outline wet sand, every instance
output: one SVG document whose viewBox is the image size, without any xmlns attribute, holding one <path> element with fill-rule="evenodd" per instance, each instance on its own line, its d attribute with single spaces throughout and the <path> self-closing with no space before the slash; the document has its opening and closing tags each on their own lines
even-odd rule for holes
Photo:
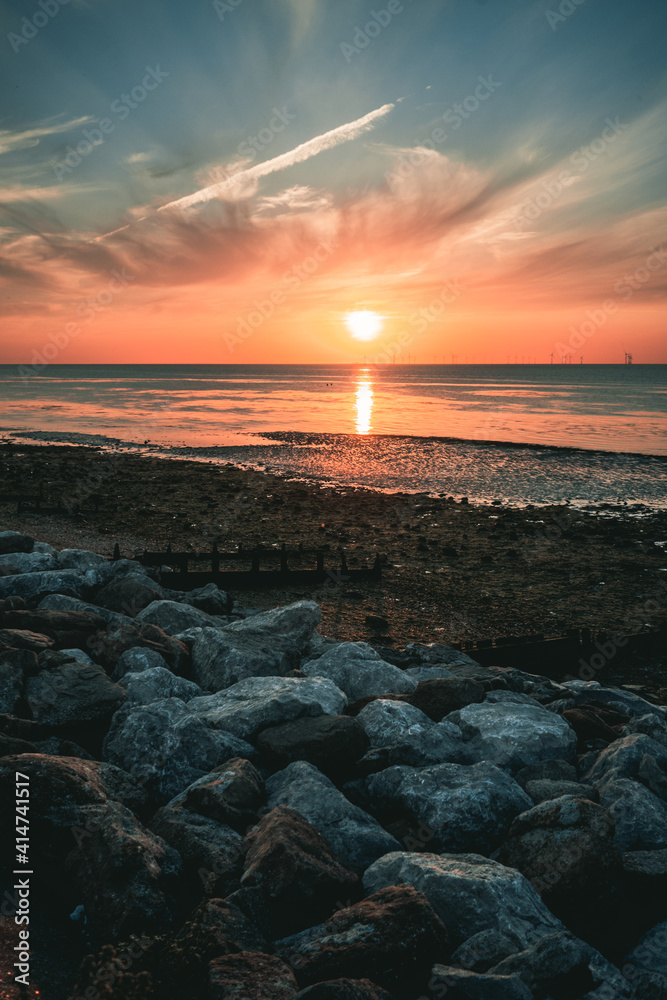
<svg viewBox="0 0 667 1000">
<path fill-rule="evenodd" d="M 337 639 L 365 639 L 377 645 L 401 647 L 408 641 L 447 642 L 540 634 L 553 637 L 573 628 L 624 632 L 630 611 L 654 628 L 667 623 L 665 600 L 657 611 L 651 604 L 667 587 L 667 549 L 654 543 L 667 540 L 667 511 L 646 511 L 632 518 L 624 507 L 581 512 L 565 506 L 520 509 L 467 504 L 421 494 L 383 494 L 361 489 L 322 487 L 232 466 L 101 452 L 95 448 L 1 445 L 0 450 L 0 522 L 3 528 L 21 530 L 58 547 L 88 548 L 110 555 L 117 541 L 123 555 L 136 555 L 144 549 L 208 550 L 215 541 L 222 551 L 257 545 L 305 549 L 301 560 L 289 565 L 315 568 L 315 549 L 325 550 L 325 568 L 337 570 L 342 546 L 350 569 L 370 566 L 378 553 L 383 563 L 382 581 L 329 581 L 308 591 L 303 585 L 288 589 L 232 592 L 239 603 L 269 608 L 304 596 L 318 601 L 323 609 L 322 632 Z M 17 496 L 38 496 L 45 507 L 64 506 L 61 513 L 17 512 Z M 643 667 L 635 664 L 635 683 L 644 682 L 666 668 L 654 659 Z M 366 622 L 369 614 L 387 620 L 386 629 Z M 611 664 L 604 679 L 611 684 L 613 671 L 622 668 Z"/>
</svg>

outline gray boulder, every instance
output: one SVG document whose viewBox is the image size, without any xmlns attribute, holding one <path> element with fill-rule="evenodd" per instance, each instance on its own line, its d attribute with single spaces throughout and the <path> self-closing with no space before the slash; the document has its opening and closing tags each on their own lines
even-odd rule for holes
<svg viewBox="0 0 667 1000">
<path fill-rule="evenodd" d="M 84 574 L 89 570 L 95 570 L 104 569 L 109 565 L 109 560 L 103 556 L 88 550 L 72 549 L 63 549 L 56 555 L 56 561 L 59 568 L 66 569 L 73 569 Z"/>
<path fill-rule="evenodd" d="M 347 703 L 345 695 L 327 678 L 301 678 L 253 677 L 239 682 L 215 694 L 194 698 L 187 707 L 209 726 L 226 730 L 243 739 L 252 740 L 259 731 L 271 725 L 286 722 L 303 716 L 340 715 Z"/>
<path fill-rule="evenodd" d="M 595 784 L 600 796 L 600 804 L 608 809 L 615 825 L 614 832 L 615 843 L 622 851 L 654 850 L 667 847 L 667 803 L 659 798 L 641 783 L 630 778 L 618 777 L 612 772 Z"/>
<path fill-rule="evenodd" d="M 94 604 L 63 594 L 49 594 L 40 601 L 38 608 L 44 610 L 88 612 L 97 615 L 110 625 L 117 626 L 123 624 L 131 623 L 132 619 Z"/>
<path fill-rule="evenodd" d="M 566 682 L 562 685 L 574 699 L 576 706 L 586 702 L 597 702 L 619 712 L 633 716 L 642 717 L 648 714 L 655 716 L 659 721 L 665 721 L 665 709 L 655 705 L 635 694 L 622 688 L 606 687 L 602 685 L 597 681 L 584 681 L 579 680 Z"/>
<path fill-rule="evenodd" d="M 98 603 L 111 610 L 134 618 L 140 610 L 152 602 L 161 600 L 163 596 L 162 588 L 150 578 L 140 573 L 126 573 L 128 574 L 114 576 L 97 592 L 96 599 Z"/>
<path fill-rule="evenodd" d="M 203 688 L 210 691 L 219 691 L 249 677 L 281 676 L 299 664 L 302 655 L 321 617 L 319 607 L 313 601 L 300 601 L 285 607 L 260 613 L 221 629 L 203 628 L 195 638 L 192 647 L 193 679 Z"/>
<path fill-rule="evenodd" d="M 667 748 L 643 733 L 635 733 L 613 742 L 599 754 L 595 762 L 585 776 L 585 781 L 596 786 L 602 781 L 611 775 L 615 778 L 636 778 L 645 755 L 654 758 L 660 768 L 667 768 Z"/>
<path fill-rule="evenodd" d="M 624 968 L 629 965 L 636 969 L 658 973 L 667 979 L 667 920 L 652 927 L 639 941 L 626 957 L 624 963 Z"/>
<path fill-rule="evenodd" d="M 84 575 L 75 570 L 69 569 L 64 570 L 59 569 L 40 572 L 28 572 L 16 575 L 11 575 L 0 577 L 0 599 L 12 596 L 19 596 L 27 599 L 42 594 L 65 592 L 71 592 L 80 597 L 91 588 L 91 582 L 87 580 Z"/>
<path fill-rule="evenodd" d="M 412 666 L 403 671 L 417 683 L 421 681 L 442 678 L 450 678 L 454 676 L 451 670 L 443 666 Z"/>
<path fill-rule="evenodd" d="M 176 697 L 143 705 L 128 705 L 115 715 L 103 744 L 103 754 L 106 759 L 134 776 L 143 783 L 157 803 L 165 803 L 177 795 L 192 783 L 229 759 L 237 756 L 252 757 L 257 754 L 253 747 L 227 732 L 211 729 L 189 711 L 185 704 Z"/>
<path fill-rule="evenodd" d="M 200 588 L 197 588 L 182 594 L 180 600 L 211 615 L 228 615 L 233 606 L 233 599 L 225 592 L 219 589 L 215 583 L 210 583 Z"/>
<path fill-rule="evenodd" d="M 12 568 L 14 572 L 22 574 L 32 572 L 40 572 L 54 570 L 58 568 L 58 564 L 55 558 L 48 553 L 34 552 L 19 552 L 0 555 L 0 569 Z"/>
<path fill-rule="evenodd" d="M 194 683 L 182 677 L 175 675 L 166 667 L 156 666 L 137 673 L 129 673 L 120 678 L 119 685 L 125 690 L 128 703 L 137 704 L 147 704 L 165 699 L 176 698 L 186 703 L 193 698 L 202 695 L 201 689 Z"/>
<path fill-rule="evenodd" d="M 480 665 L 465 653 L 448 645 L 437 643 L 428 644 L 418 643 L 410 643 L 405 646 L 405 654 L 413 660 L 418 660 L 421 666 L 468 666 L 479 667 Z"/>
<path fill-rule="evenodd" d="M 14 714 L 22 696 L 24 684 L 24 669 L 19 659 L 15 657 L 11 659 L 5 655 L 0 662 L 0 713 Z M 26 650 L 12 651 L 12 653 L 25 654 L 31 652 Z"/>
<path fill-rule="evenodd" d="M 481 973 L 437 963 L 433 966 L 429 986 L 435 997 L 448 993 L 460 1000 L 534 1000 L 534 994 L 518 975 L 497 975 L 489 973 Z"/>
<path fill-rule="evenodd" d="M 156 600 L 144 607 L 136 616 L 137 620 L 147 622 L 158 626 L 171 635 L 176 635 L 189 629 L 198 627 L 219 628 L 228 624 L 227 618 L 220 620 L 195 607 L 172 600 Z"/>
<path fill-rule="evenodd" d="M 379 698 L 365 706 L 356 717 L 366 731 L 373 748 L 387 748 L 387 753 L 380 755 L 372 753 L 367 756 L 369 761 L 382 757 L 392 764 L 405 764 L 422 767 L 445 762 L 460 762 L 466 759 L 461 731 L 454 725 L 445 721 L 436 724 L 420 710 L 405 702 Z"/>
<path fill-rule="evenodd" d="M 187 809 L 167 805 L 157 810 L 149 825 L 150 829 L 178 852 L 183 862 L 186 875 L 191 879 L 196 879 L 203 892 L 209 896 L 215 885 L 215 891 L 227 896 L 237 888 L 241 872 L 242 848 L 243 840 L 240 834 L 227 825 Z"/>
<path fill-rule="evenodd" d="M 543 779 L 529 781 L 525 785 L 525 790 L 536 805 L 542 802 L 566 796 L 573 796 L 590 800 L 596 803 L 599 799 L 599 793 L 593 786 L 573 781 Z"/>
<path fill-rule="evenodd" d="M 268 795 L 266 812 L 282 804 L 299 813 L 320 832 L 341 862 L 352 871 L 361 871 L 383 854 L 397 849 L 401 846 L 375 819 L 359 807 L 352 804 L 335 786 L 331 781 L 312 765 L 301 761 L 293 763 L 267 780 L 266 786 Z"/>
<path fill-rule="evenodd" d="M 446 763 L 421 769 L 402 766 L 392 767 L 368 777 L 366 781 L 371 800 L 379 810 L 394 810 L 397 806 L 432 831 L 434 850 L 490 853 L 499 847 L 513 819 L 532 806 L 532 801 L 512 778 L 493 764 L 480 763 L 470 766 Z"/>
<path fill-rule="evenodd" d="M 500 767 L 516 770 L 537 762 L 557 758 L 562 758 L 571 761 L 575 759 L 576 749 L 576 734 L 562 717 L 550 712 L 531 699 L 532 703 L 508 701 L 493 703 L 470 704 L 447 717 L 447 721 L 453 722 L 460 727 L 467 741 L 466 751 L 471 759 L 491 762 Z"/>
<path fill-rule="evenodd" d="M 362 642 L 344 642 L 330 648 L 320 657 L 302 665 L 301 670 L 308 677 L 328 677 L 353 701 L 369 695 L 379 695 L 389 693 L 411 693 L 415 688 L 417 682 L 403 671 L 391 664 L 384 661 L 372 647 Z"/>
<path fill-rule="evenodd" d="M 363 877 L 364 889 L 370 894 L 386 886 L 406 883 L 418 889 L 425 895 L 444 923 L 456 947 L 481 931 L 496 930 L 520 948 L 527 948 L 545 935 L 563 929 L 562 924 L 551 914 L 527 879 L 515 870 L 475 854 L 422 854 L 398 851 L 380 858 L 367 869 Z"/>
<path fill-rule="evenodd" d="M 54 669 L 41 671 L 35 676 L 28 678 L 26 684 L 26 696 L 34 721 L 54 726 L 100 722 L 111 717 L 125 699 L 125 693 L 121 687 L 113 682 L 98 664 L 84 663 L 74 659 Z"/>
<path fill-rule="evenodd" d="M 250 761 L 236 756 L 192 783 L 168 803 L 170 808 L 180 808 L 195 812 L 221 823 L 226 824 L 241 832 L 257 819 L 259 809 L 265 794 L 264 782 L 260 774 Z"/>
<path fill-rule="evenodd" d="M 129 673 L 136 674 L 151 669 L 168 669 L 168 665 L 165 659 L 157 650 L 145 647 L 138 646 L 127 649 L 121 653 L 114 666 L 112 676 L 116 681 Z"/>
</svg>

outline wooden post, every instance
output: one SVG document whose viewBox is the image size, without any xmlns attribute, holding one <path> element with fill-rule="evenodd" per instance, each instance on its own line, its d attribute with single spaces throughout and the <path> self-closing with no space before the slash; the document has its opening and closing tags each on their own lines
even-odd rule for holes
<svg viewBox="0 0 667 1000">
<path fill-rule="evenodd" d="M 120 552 L 119 545 L 116 541 L 114 548 L 112 557 L 113 561 L 118 561 L 120 558 Z"/>
</svg>

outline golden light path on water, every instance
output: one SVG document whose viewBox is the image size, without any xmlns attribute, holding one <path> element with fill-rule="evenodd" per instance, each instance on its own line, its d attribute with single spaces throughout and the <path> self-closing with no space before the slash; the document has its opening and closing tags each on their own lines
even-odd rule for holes
<svg viewBox="0 0 667 1000">
<path fill-rule="evenodd" d="M 372 381 L 367 377 L 361 376 L 357 384 L 356 391 L 356 430 L 359 435 L 368 435 L 372 429 L 373 394 Z"/>
</svg>

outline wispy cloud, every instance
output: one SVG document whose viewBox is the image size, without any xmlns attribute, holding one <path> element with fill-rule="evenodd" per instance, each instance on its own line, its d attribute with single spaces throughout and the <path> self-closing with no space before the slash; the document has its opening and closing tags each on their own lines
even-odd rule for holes
<svg viewBox="0 0 667 1000">
<path fill-rule="evenodd" d="M 29 128 L 21 130 L 0 129 L 0 155 L 35 146 L 44 138 L 52 135 L 66 133 L 94 120 L 90 115 L 67 121 L 59 121 L 60 115 L 53 118 L 45 120 Z"/>
</svg>

